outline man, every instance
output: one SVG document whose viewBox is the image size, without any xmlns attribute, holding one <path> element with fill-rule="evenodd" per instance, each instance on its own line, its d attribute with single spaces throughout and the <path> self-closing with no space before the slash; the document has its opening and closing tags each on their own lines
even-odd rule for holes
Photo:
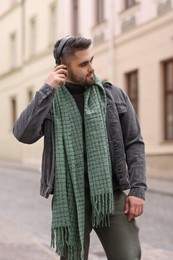
<svg viewBox="0 0 173 260">
<path fill-rule="evenodd" d="M 54 47 L 54 55 L 57 65 L 50 73 L 45 84 L 36 94 L 34 99 L 22 113 L 14 126 L 14 135 L 21 142 L 30 144 L 35 142 L 44 135 L 44 146 L 42 164 L 41 195 L 47 198 L 53 192 L 52 209 L 52 246 L 56 247 L 56 252 L 61 255 L 61 260 L 67 259 L 72 260 L 88 259 L 88 255 L 91 229 L 95 230 L 104 248 L 108 260 L 134 260 L 141 259 L 141 250 L 135 218 L 143 213 L 146 185 L 144 143 L 140 131 L 140 127 L 135 113 L 127 95 L 120 88 L 113 86 L 107 82 L 103 83 L 96 77 L 92 63 L 93 57 L 91 46 L 91 40 L 81 37 L 68 36 L 58 41 Z M 128 189 L 130 190 L 128 196 L 123 191 Z"/>
</svg>

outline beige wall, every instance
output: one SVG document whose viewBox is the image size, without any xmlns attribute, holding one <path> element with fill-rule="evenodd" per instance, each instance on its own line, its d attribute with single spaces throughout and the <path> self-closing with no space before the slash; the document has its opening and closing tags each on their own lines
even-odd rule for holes
<svg viewBox="0 0 173 260">
<path fill-rule="evenodd" d="M 173 56 L 173 43 L 171 38 L 173 25 L 173 13 L 170 13 L 170 15 L 162 18 L 140 27 L 134 31 L 133 35 L 129 33 L 126 36 L 117 38 L 117 49 L 115 57 L 117 66 L 116 67 L 118 72 L 115 79 L 120 86 L 125 86 L 124 74 L 130 71 L 137 69 L 139 70 L 139 118 L 143 131 L 144 139 L 146 140 L 148 153 L 161 153 L 165 152 L 169 153 L 173 153 L 173 144 L 171 147 L 163 142 L 163 78 L 161 72 L 161 61 L 165 60 Z"/>
</svg>

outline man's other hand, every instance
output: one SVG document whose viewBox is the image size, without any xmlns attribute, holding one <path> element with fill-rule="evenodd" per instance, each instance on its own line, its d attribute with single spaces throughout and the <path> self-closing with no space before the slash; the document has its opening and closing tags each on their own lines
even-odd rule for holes
<svg viewBox="0 0 173 260">
<path fill-rule="evenodd" d="M 128 196 L 126 200 L 125 207 L 125 214 L 128 214 L 128 221 L 130 221 L 139 216 L 142 215 L 144 207 L 144 200 L 141 198 L 133 196 Z"/>
</svg>

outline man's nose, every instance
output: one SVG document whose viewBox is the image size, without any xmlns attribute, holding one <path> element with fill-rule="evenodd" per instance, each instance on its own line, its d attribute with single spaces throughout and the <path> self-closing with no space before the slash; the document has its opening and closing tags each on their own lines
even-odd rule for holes
<svg viewBox="0 0 173 260">
<path fill-rule="evenodd" d="M 90 62 L 88 66 L 88 68 L 89 72 L 93 72 L 94 70 L 94 69 L 91 62 Z"/>
</svg>

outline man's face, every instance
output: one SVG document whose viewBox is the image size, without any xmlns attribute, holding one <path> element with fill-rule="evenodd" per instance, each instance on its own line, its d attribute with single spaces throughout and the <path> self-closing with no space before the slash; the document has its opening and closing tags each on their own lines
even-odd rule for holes
<svg viewBox="0 0 173 260">
<path fill-rule="evenodd" d="M 94 70 L 92 66 L 93 56 L 90 48 L 87 48 L 89 49 L 78 51 L 76 51 L 74 55 L 68 58 L 68 62 L 67 66 L 68 74 L 67 81 L 70 82 L 81 85 L 92 85 L 94 82 Z"/>
</svg>

